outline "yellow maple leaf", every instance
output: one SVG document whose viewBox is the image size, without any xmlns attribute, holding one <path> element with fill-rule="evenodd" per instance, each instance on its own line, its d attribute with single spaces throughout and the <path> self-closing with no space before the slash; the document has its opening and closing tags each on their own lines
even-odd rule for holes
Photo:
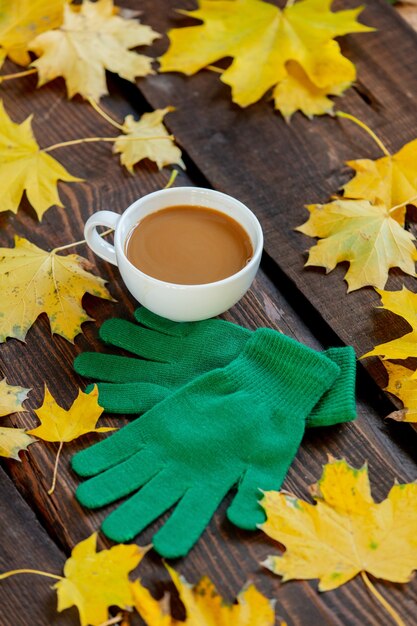
<svg viewBox="0 0 417 626">
<path fill-rule="evenodd" d="M 4 379 L 0 381 L 0 417 L 17 412 L 25 411 L 22 404 L 27 398 L 28 393 L 30 389 L 17 386 L 13 386 L 8 384 L 5 377 Z"/>
<path fill-rule="evenodd" d="M 398 209 L 390 215 L 404 226 L 406 208 L 405 204 L 417 205 L 417 139 L 406 144 L 394 155 L 385 156 L 375 160 L 363 159 L 348 161 L 347 165 L 354 169 L 357 174 L 343 187 L 345 196 L 354 199 L 366 199 L 373 203 L 381 203 L 390 208 L 399 205 Z"/>
<path fill-rule="evenodd" d="M 348 261 L 350 266 L 345 276 L 348 286 L 348 292 L 369 285 L 384 288 L 390 267 L 399 267 L 406 273 L 416 277 L 415 264 L 417 257 L 417 250 L 413 243 L 415 239 L 413 235 L 402 228 L 398 222 L 392 218 L 389 210 L 383 205 L 374 205 L 366 200 L 346 200 L 342 199 L 323 205 L 311 205 L 307 207 L 310 213 L 308 221 L 296 229 L 309 236 L 322 238 L 310 251 L 306 266 L 318 266 L 326 268 L 327 272 L 333 270 L 339 262 Z"/>
<path fill-rule="evenodd" d="M 175 164 L 185 167 L 181 157 L 181 151 L 173 142 L 171 137 L 163 124 L 163 120 L 166 114 L 174 110 L 172 106 L 164 109 L 159 109 L 152 112 L 143 114 L 139 121 L 135 121 L 132 115 L 128 115 L 125 119 L 123 125 L 123 130 L 126 135 L 120 135 L 116 140 L 114 146 L 114 152 L 121 153 L 120 161 L 132 174 L 134 165 L 143 159 L 147 158 L 155 162 L 160 170 L 164 165 Z M 141 140 L 138 141 L 131 141 L 132 136 Z"/>
<path fill-rule="evenodd" d="M 113 0 L 99 0 L 95 2 L 84 0 L 80 8 L 75 9 L 70 5 L 66 5 L 64 11 L 64 20 L 61 28 L 42 33 L 31 41 L 30 49 L 40 57 L 31 64 L 39 71 L 39 86 L 60 76 L 64 77 L 67 87 L 68 97 L 73 97 L 77 92 L 86 98 L 90 97 L 96 100 L 108 92 L 106 84 L 105 69 L 113 72 L 130 81 L 134 81 L 135 77 L 147 75 L 153 73 L 151 65 L 153 59 L 131 51 L 130 48 L 151 44 L 159 35 L 149 27 L 114 14 Z"/>
<path fill-rule="evenodd" d="M 376 290 L 381 297 L 382 308 L 400 316 L 408 322 L 413 330 L 402 337 L 378 345 L 360 358 L 365 358 L 371 356 L 379 356 L 383 359 L 406 359 L 410 357 L 417 357 L 417 294 L 413 293 L 404 286 L 401 291 L 390 291 Z M 410 377 L 417 378 L 417 371 Z"/>
<path fill-rule="evenodd" d="M 10 210 L 16 214 L 25 190 L 28 200 L 35 210 L 39 219 L 41 219 L 45 211 L 53 205 L 63 206 L 60 201 L 57 189 L 58 180 L 73 182 L 83 180 L 73 176 L 56 160 L 39 147 L 33 134 L 31 125 L 32 116 L 28 117 L 22 124 L 13 123 L 6 112 L 0 99 L 0 186 L 2 190 L 2 196 L 0 206 L 0 212 Z"/>
<path fill-rule="evenodd" d="M 48 388 L 45 385 L 45 394 L 42 406 L 35 410 L 35 413 L 41 422 L 41 425 L 27 432 L 45 441 L 62 443 L 71 441 L 85 434 L 93 432 L 106 432 L 114 430 L 116 428 L 104 427 L 96 428 L 96 423 L 104 410 L 98 403 L 98 390 L 96 386 L 89 394 L 79 390 L 77 397 L 69 409 L 67 411 L 59 405 L 51 394 Z"/>
<path fill-rule="evenodd" d="M 386 499 L 377 504 L 372 498 L 366 465 L 359 470 L 352 467 L 344 460 L 333 460 L 323 467 L 323 474 L 314 491 L 315 505 L 311 504 L 285 492 L 266 492 L 261 502 L 268 519 L 261 527 L 264 532 L 284 546 L 287 551 L 281 556 L 269 556 L 264 565 L 286 581 L 294 579 L 319 579 L 319 591 L 326 591 L 334 589 L 354 578 L 359 572 L 370 585 L 366 572 L 377 578 L 399 583 L 408 582 L 417 564 L 417 483 L 395 484 L 391 489 Z"/>
<path fill-rule="evenodd" d="M 46 313 L 49 319 L 52 333 L 58 334 L 72 342 L 75 336 L 81 332 L 81 323 L 93 319 L 82 309 L 81 300 L 86 292 L 105 299 L 113 300 L 105 287 L 105 281 L 87 271 L 90 265 L 86 259 L 74 254 L 63 256 L 57 254 L 58 249 L 47 252 L 25 239 L 15 236 L 15 248 L 0 248 L 0 290 L 2 297 L 0 304 L 0 342 L 4 342 L 7 337 L 13 337 L 23 341 L 29 329 L 41 313 Z"/>
<path fill-rule="evenodd" d="M 289 4 L 282 10 L 263 0 L 200 0 L 197 11 L 179 11 L 187 16 L 203 21 L 202 25 L 170 30 L 170 47 L 160 60 L 162 72 L 177 71 L 190 75 L 215 62 L 226 57 L 233 57 L 231 65 L 222 73 L 221 80 L 232 88 L 232 100 L 243 107 L 256 102 L 271 88 L 275 87 L 273 94 L 276 106 L 288 117 L 300 107 L 309 116 L 328 112 L 332 107 L 331 102 L 326 100 L 326 95 L 337 94 L 350 86 L 356 75 L 355 66 L 341 54 L 339 45 L 333 38 L 352 32 L 367 32 L 374 29 L 357 22 L 356 18 L 363 8 L 336 12 L 330 10 L 331 0 L 303 0 Z M 298 70 L 288 70 L 289 61 L 303 69 L 305 77 L 300 78 Z M 305 103 L 301 98 L 301 93 L 306 91 L 310 93 Z M 314 93 L 311 85 L 318 89 L 319 93 Z"/>
<path fill-rule="evenodd" d="M 58 593 L 58 612 L 76 605 L 79 612 L 81 626 L 98 626 L 108 619 L 108 608 L 113 605 L 123 608 L 131 607 L 133 603 L 131 584 L 128 577 L 129 572 L 136 568 L 145 554 L 147 550 L 134 544 L 115 546 L 109 549 L 96 552 L 97 532 L 90 537 L 76 545 L 72 551 L 71 557 L 66 561 L 64 568 L 64 580 L 59 581 L 54 587 Z"/>
<path fill-rule="evenodd" d="M 155 600 L 146 588 L 142 586 L 138 579 L 132 585 L 132 589 L 135 608 L 148 626 L 222 626 L 273 626 L 275 622 L 274 602 L 270 601 L 251 584 L 242 590 L 237 597 L 238 603 L 232 605 L 225 603 L 208 577 L 203 577 L 197 585 L 193 587 L 172 568 L 166 565 L 186 611 L 186 621 L 178 621 L 169 615 L 166 597 L 161 601 Z"/>
<path fill-rule="evenodd" d="M 36 441 L 33 437 L 29 436 L 24 429 L 9 427 L 0 427 L 0 456 L 20 460 L 19 456 L 19 452 L 26 449 L 32 443 Z M 19 386 L 14 386 L 7 384 L 5 377 L 0 383 L 0 417 L 13 413 L 25 411 L 21 403 L 27 399 L 27 395 L 30 390 Z"/>
<path fill-rule="evenodd" d="M 52 494 L 55 487 L 59 458 L 64 443 L 71 441 L 85 434 L 94 432 L 101 433 L 115 430 L 115 428 L 103 427 L 96 428 L 96 423 L 104 410 L 98 403 L 98 390 L 96 385 L 90 393 L 85 393 L 79 390 L 78 395 L 69 409 L 65 410 L 58 404 L 45 384 L 45 394 L 43 403 L 35 412 L 41 423 L 38 427 L 26 432 L 45 441 L 60 443 L 57 454 L 51 488 L 47 493 Z"/>
<path fill-rule="evenodd" d="M 288 121 L 293 113 L 298 110 L 311 119 L 315 115 L 322 115 L 331 112 L 334 106 L 333 102 L 328 96 L 338 96 L 350 86 L 350 82 L 343 82 L 324 87 L 318 87 L 309 79 L 307 74 L 299 64 L 293 61 L 289 61 L 286 66 L 287 71 L 287 75 L 274 89 L 273 96 L 275 108 L 281 112 L 284 118 Z M 348 62 L 344 57 L 340 57 L 340 59 Z"/>
<path fill-rule="evenodd" d="M 28 44 L 35 36 L 45 31 L 59 26 L 62 22 L 65 0 L 0 0 L 0 45 L 3 58 L 8 55 L 14 62 L 26 66 L 32 61 L 28 51 Z"/>
<path fill-rule="evenodd" d="M 387 417 L 397 421 L 412 422 L 417 422 L 417 380 L 411 378 L 414 371 L 410 369 L 394 363 L 386 362 L 385 367 L 389 377 L 388 385 L 384 389 L 397 397 L 403 402 L 404 408 L 390 413 Z"/>
<path fill-rule="evenodd" d="M 36 441 L 36 439 L 27 435 L 25 429 L 22 429 L 10 427 L 0 427 L 0 456 L 20 461 L 19 452 L 27 449 L 28 446 Z"/>
</svg>

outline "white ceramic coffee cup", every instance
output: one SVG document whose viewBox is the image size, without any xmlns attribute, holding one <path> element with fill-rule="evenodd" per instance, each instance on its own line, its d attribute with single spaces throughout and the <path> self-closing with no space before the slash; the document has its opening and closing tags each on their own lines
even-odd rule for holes
<svg viewBox="0 0 417 626">
<path fill-rule="evenodd" d="M 263 235 L 261 227 L 256 217 L 243 203 L 228 195 L 208 189 L 192 187 L 180 187 L 153 192 L 140 198 L 124 211 L 122 215 L 109 211 L 99 211 L 88 219 L 85 225 L 84 234 L 87 243 L 95 254 L 118 267 L 123 280 L 131 294 L 145 307 L 157 314 L 174 321 L 193 321 L 210 318 L 224 312 L 236 303 L 248 290 L 259 267 L 263 246 Z M 249 235 L 253 249 L 253 255 L 247 265 L 238 272 L 224 279 L 207 284 L 185 285 L 175 284 L 159 280 L 147 275 L 134 266 L 128 259 L 125 252 L 126 241 L 131 230 L 145 216 L 167 207 L 179 205 L 196 205 L 215 209 L 235 219 Z M 114 228 L 114 246 L 104 240 L 97 232 L 98 225 Z"/>
</svg>

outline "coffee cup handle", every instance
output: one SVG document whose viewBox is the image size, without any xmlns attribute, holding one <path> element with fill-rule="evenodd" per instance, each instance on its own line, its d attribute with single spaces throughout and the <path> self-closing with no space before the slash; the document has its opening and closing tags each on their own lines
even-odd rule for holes
<svg viewBox="0 0 417 626">
<path fill-rule="evenodd" d="M 98 226 L 106 226 L 115 229 L 121 217 L 120 215 L 111 211 L 99 211 L 90 217 L 85 224 L 84 229 L 84 236 L 88 246 L 98 256 L 116 266 L 118 265 L 116 256 L 115 247 L 98 234 L 97 229 Z"/>
</svg>

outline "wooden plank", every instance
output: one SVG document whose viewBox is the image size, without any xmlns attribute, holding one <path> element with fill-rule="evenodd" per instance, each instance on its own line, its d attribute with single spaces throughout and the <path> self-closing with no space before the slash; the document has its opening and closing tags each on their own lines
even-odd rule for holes
<svg viewBox="0 0 417 626">
<path fill-rule="evenodd" d="M 4 471 L 0 467 L 0 546 L 0 573 L 13 569 L 29 568 L 34 569 L 41 569 L 52 574 L 61 575 L 65 557 L 41 526 L 34 513 L 24 501 Z M 69 626 L 76 624 L 76 613 L 74 609 L 58 614 L 56 610 L 56 594 L 51 588 L 54 581 L 40 576 L 26 574 L 12 577 L 0 582 L 1 622 L 2 626 Z"/>
<path fill-rule="evenodd" d="M 307 250 L 315 241 L 293 230 L 307 219 L 306 204 L 327 201 L 353 174 L 343 163 L 350 159 L 381 156 L 377 147 L 368 136 L 349 122 L 325 116 L 311 121 L 297 113 L 288 125 L 266 99 L 244 110 L 231 102 L 230 88 L 220 82 L 217 75 L 207 70 L 191 77 L 173 73 L 154 76 L 138 81 L 138 87 L 154 108 L 172 104 L 177 110 L 167 122 L 183 147 L 212 187 L 238 197 L 257 214 L 264 228 L 266 253 L 346 344 L 353 344 L 359 357 L 378 343 L 399 336 L 408 326 L 399 318 L 376 309 L 380 300 L 372 288 L 365 288 L 348 295 L 343 277 L 348 265 L 340 266 L 326 277 L 320 268 L 303 268 Z M 417 59 L 417 36 L 384 0 L 372 0 L 361 15 L 361 21 L 376 28 L 376 33 L 352 35 L 342 38 L 343 51 L 358 65 L 358 79 L 355 87 L 347 91 L 345 96 L 336 100 L 336 107 L 355 115 L 374 129 L 391 151 L 395 151 L 408 141 L 415 138 L 417 79 L 411 59 Z M 173 12 L 173 4 L 168 0 L 159 0 L 157 11 L 153 0 L 143 2 L 145 21 L 162 33 L 173 27 L 184 24 L 184 19 Z M 415 291 L 415 282 L 394 269 L 387 285 L 387 289 L 399 289 L 403 283 Z M 382 387 L 386 381 L 384 369 L 377 359 L 367 359 L 364 364 Z M 152 47 L 156 57 L 168 48 L 165 36 Z M 191 1 L 177 0 L 175 8 L 191 8 L 196 5 Z M 358 2 L 351 0 L 337 4 L 339 8 L 357 6 Z M 125 1 L 125 6 L 133 6 L 134 2 Z"/>
<path fill-rule="evenodd" d="M 301 582 L 283 585 L 259 566 L 259 562 L 276 547 L 262 534 L 239 531 L 226 522 L 224 514 L 229 496 L 192 552 L 175 566 L 194 583 L 204 573 L 209 574 L 229 601 L 250 577 L 265 594 L 278 599 L 279 613 L 292 624 L 379 624 L 381 612 L 358 579 L 332 593 L 318 595 L 314 583 Z M 81 238 L 83 221 L 96 209 L 116 207 L 119 212 L 140 195 L 166 184 L 167 172 L 160 174 L 150 164 L 138 170 L 138 177 L 130 177 L 110 158 L 108 146 L 81 146 L 59 154 L 59 158 L 72 173 L 84 176 L 87 182 L 78 185 L 62 184 L 61 191 L 67 209 L 50 209 L 40 226 L 27 206 L 20 209 L 18 216 L 2 215 L 2 245 L 10 245 L 13 233 L 17 231 L 43 246 L 51 247 Z M 285 483 L 285 487 L 306 498 L 308 484 L 317 480 L 328 453 L 338 456 L 344 455 L 357 466 L 369 458 L 375 497 L 383 499 L 395 478 L 406 482 L 415 478 L 416 469 L 411 442 L 405 430 L 383 422 L 380 414 L 363 401 L 360 405 L 360 418 L 356 424 L 308 433 Z M 37 443 L 24 456 L 25 464 L 7 463 L 16 485 L 56 542 L 67 552 L 96 528 L 106 512 L 90 513 L 80 508 L 72 496 L 77 480 L 69 469 L 68 461 L 73 452 L 97 440 L 91 436 L 64 447 L 57 491 L 50 499 L 47 495 L 57 445 Z M 47 320 L 41 317 L 28 335 L 27 345 L 12 340 L 1 346 L 2 370 L 12 384 L 23 384 L 34 388 L 28 406 L 32 408 L 40 404 L 44 380 L 67 407 L 74 398 L 77 386 L 85 383 L 72 372 L 72 359 L 81 349 L 103 349 L 97 341 L 97 325 L 86 324 L 85 335 L 77 337 L 74 347 L 60 337 L 50 338 Z M 35 125 L 43 145 L 85 134 L 109 135 L 109 127 L 96 117 L 86 104 L 79 101 L 65 103 L 63 85 L 59 81 L 38 91 L 32 91 L 33 85 L 28 80 L 14 83 L 4 94 L 6 106 L 20 122 L 32 110 L 36 112 Z M 299 304 L 293 309 L 274 282 L 279 286 L 279 277 L 271 281 L 261 272 L 254 287 L 240 304 L 227 314 L 227 318 L 253 328 L 260 325 L 275 326 L 316 348 L 322 345 L 301 319 Z M 121 286 L 116 269 L 94 258 L 84 249 L 79 252 L 90 258 L 101 275 L 110 277 L 112 294 L 120 301 L 117 305 L 86 296 L 85 303 L 88 312 L 100 322 L 112 315 L 127 317 L 135 305 Z M 411 618 L 416 587 L 414 582 L 406 587 L 381 584 L 380 588 L 395 605 L 405 619 Z M 152 553 L 144 562 L 140 570 L 145 582 L 153 591 L 161 594 L 168 586 L 168 578 L 159 558 Z M 104 99 L 103 104 L 119 116 L 132 110 L 121 96 Z M 144 545 L 164 520 L 159 520 L 137 539 Z M 9 421 L 19 425 L 34 425 L 33 416 L 17 416 Z M 188 184 L 193 181 L 182 174 L 178 183 Z M 118 423 L 122 421 L 107 417 L 103 423 Z M 370 396 L 376 391 L 372 387 L 365 395 Z M 108 545 L 101 537 L 100 546 Z"/>
</svg>

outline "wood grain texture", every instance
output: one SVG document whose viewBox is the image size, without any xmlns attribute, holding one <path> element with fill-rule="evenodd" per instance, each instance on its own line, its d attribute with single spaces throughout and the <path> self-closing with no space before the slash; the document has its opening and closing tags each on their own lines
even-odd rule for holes
<svg viewBox="0 0 417 626">
<path fill-rule="evenodd" d="M 0 546 L 0 573 L 7 570 L 24 568 L 41 569 L 52 574 L 61 575 L 65 556 L 57 547 L 42 527 L 30 507 L 25 503 L 4 471 L 0 468 Z M 56 593 L 50 589 L 55 580 L 27 574 L 8 578 L 0 583 L 1 621 L 2 626 L 28 626 L 29 623 L 38 626 L 70 626 L 76 623 L 76 614 L 74 610 L 59 614 L 56 610 Z"/>
<path fill-rule="evenodd" d="M 175 105 L 179 108 L 166 119 L 186 152 L 189 175 L 180 173 L 176 184 L 208 184 L 239 197 L 258 213 L 265 230 L 267 255 L 252 290 L 224 317 L 250 328 L 272 326 L 319 350 L 332 343 L 353 343 L 360 352 L 372 346 L 378 331 L 385 340 L 389 331 L 394 337 L 399 325 L 384 313 L 374 312 L 375 296 L 370 289 L 347 296 L 340 269 L 325 278 L 320 271 L 302 269 L 307 239 L 291 230 L 305 218 L 303 204 L 323 200 L 350 176 L 340 163 L 349 158 L 378 155 L 374 146 L 354 128 L 327 118 L 311 123 L 297 115 L 289 127 L 272 111 L 270 103 L 261 103 L 244 112 L 231 104 L 227 87 L 206 71 L 190 79 L 166 74 L 138 83 L 139 89 L 114 81 L 111 96 L 103 99 L 102 104 L 119 122 L 127 113 L 141 113 L 147 105 L 141 93 L 155 106 Z M 293 582 L 284 585 L 258 563 L 279 548 L 260 533 L 248 533 L 234 528 L 224 517 L 230 494 L 189 556 L 173 563 L 191 583 L 208 573 L 220 591 L 230 602 L 249 578 L 270 598 L 277 598 L 277 613 L 292 626 L 357 625 L 375 626 L 388 620 L 358 579 L 333 592 L 318 595 L 315 582 Z M 17 216 L 0 214 L 0 245 L 10 245 L 15 231 L 47 249 L 81 239 L 84 222 L 93 212 L 106 207 L 121 213 L 136 197 L 166 185 L 169 170 L 158 171 L 150 162 L 137 167 L 134 178 L 120 167 L 108 144 L 77 146 L 54 154 L 72 173 L 86 179 L 80 184 L 59 184 L 65 209 L 51 208 L 40 225 L 25 201 Z M 359 419 L 353 424 L 308 432 L 283 486 L 304 498 L 308 498 L 308 486 L 318 479 L 328 454 L 345 457 L 357 468 L 368 459 L 375 498 L 384 498 L 395 479 L 409 482 L 417 477 L 414 437 L 406 426 L 384 421 L 389 405 L 363 366 L 359 366 Z M 3 422 L 27 426 L 36 424 L 32 409 L 41 404 L 44 381 L 67 408 L 74 399 L 77 387 L 86 385 L 72 370 L 73 357 L 84 349 L 105 350 L 96 337 L 98 325 L 110 316 L 129 317 L 136 305 L 123 288 L 116 268 L 94 257 L 84 245 L 75 250 L 92 261 L 95 271 L 110 281 L 110 292 L 119 301 L 113 304 L 87 295 L 83 301 L 88 312 L 98 323 L 87 323 L 73 346 L 60 337 L 51 337 L 46 316 L 41 316 L 28 334 L 26 345 L 11 339 L 0 347 L 0 368 L 10 383 L 33 387 L 25 415 L 12 416 Z M 68 556 L 73 545 L 89 535 L 112 508 L 92 513 L 80 508 L 73 495 L 78 480 L 69 469 L 69 458 L 76 451 L 98 440 L 95 434 L 64 446 L 57 489 L 52 497 L 47 496 L 57 445 L 39 442 L 22 455 L 22 463 L 5 462 L 6 471 L 57 547 L 51 549 L 52 559 L 60 550 Z M 66 102 L 63 82 L 59 80 L 37 91 L 33 77 L 10 83 L 3 93 L 5 106 L 16 122 L 35 111 L 34 128 L 42 146 L 81 136 L 113 134 L 113 129 L 79 99 Z M 394 149 L 413 136 L 411 103 L 407 103 L 397 116 L 399 128 L 390 129 L 384 89 L 391 72 L 378 64 L 391 62 L 387 51 L 375 67 L 374 56 L 381 53 L 379 34 L 345 38 L 346 53 L 369 60 L 383 86 L 373 86 L 370 75 L 361 66 L 359 86 L 343 99 L 343 107 L 371 124 Z M 379 590 L 392 602 L 409 625 L 413 624 L 417 587 L 415 579 L 407 586 L 377 583 Z M 158 597 L 173 587 L 159 557 L 151 551 L 138 570 L 144 582 Z M 143 20 L 163 31 L 170 20 L 173 1 L 142 1 Z M 363 18 L 370 24 L 375 18 L 383 26 L 400 27 L 382 2 L 373 3 Z M 18 550 L 8 542 L 5 567 L 20 566 Z M 147 544 L 166 516 L 137 537 L 138 544 Z M 5 606 L 14 607 L 20 586 L 5 591 Z M 402 37 L 409 56 L 415 53 L 408 30 Z M 43 617 L 28 612 L 31 626 L 43 626 Z M 106 416 L 102 424 L 122 424 L 128 420 Z M 31 533 L 25 516 L 16 508 L 22 527 Z M 364 98 L 368 88 L 375 95 L 372 106 Z M 378 368 L 366 364 L 373 377 L 378 379 Z M 39 567 L 45 558 L 32 550 Z M 68 614 L 69 624 L 78 624 L 74 613 Z M 404 90 L 397 78 L 394 89 Z M 137 1 L 123 4 L 137 9 Z M 2 510 L 1 527 L 8 514 Z M 101 536 L 99 546 L 109 543 Z M 398 32 L 388 42 L 399 39 Z M 392 284 L 401 284 L 394 276 Z"/>
</svg>

